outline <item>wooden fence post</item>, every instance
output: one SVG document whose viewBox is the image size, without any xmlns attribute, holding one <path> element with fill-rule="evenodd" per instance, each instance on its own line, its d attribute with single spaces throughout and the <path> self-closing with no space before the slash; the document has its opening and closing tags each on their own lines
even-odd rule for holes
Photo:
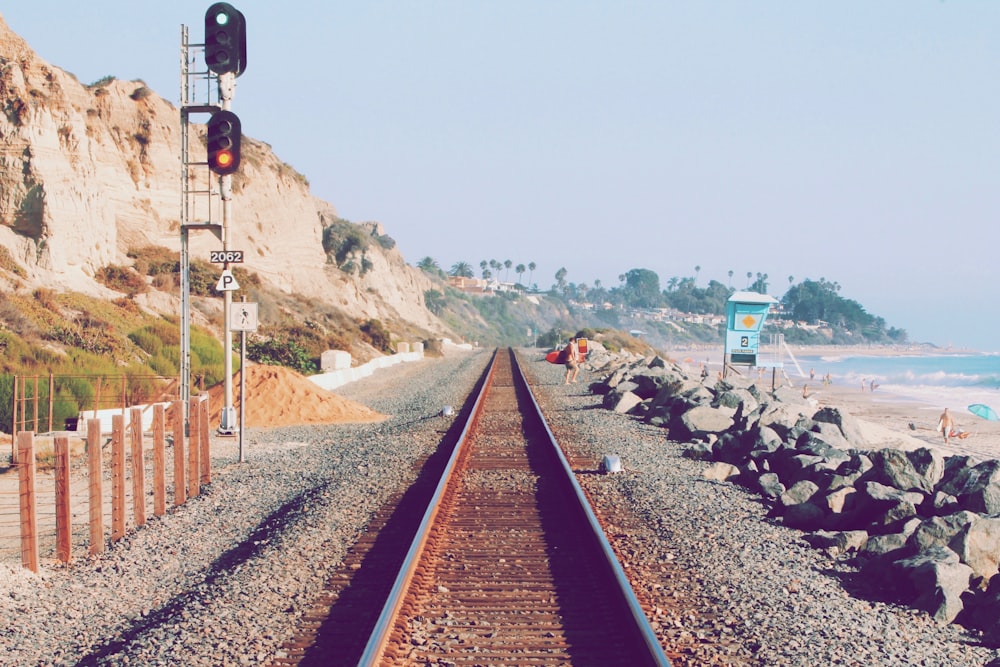
<svg viewBox="0 0 1000 667">
<path fill-rule="evenodd" d="M 112 450 L 112 528 L 111 537 L 112 541 L 116 541 L 124 537 L 126 522 L 126 506 L 125 452 L 124 437 L 124 417 L 120 414 L 113 414 L 112 419 L 112 438 L 111 442 Z"/>
<path fill-rule="evenodd" d="M 209 426 L 210 416 L 208 395 L 204 394 L 201 399 L 200 404 L 201 416 L 200 420 L 201 432 L 200 442 L 201 450 L 200 460 L 201 466 L 201 484 L 211 484 L 211 470 Z"/>
<path fill-rule="evenodd" d="M 174 468 L 174 504 L 178 506 L 183 504 L 186 500 L 185 481 L 185 468 L 184 445 L 185 434 L 184 411 L 184 402 L 176 399 L 172 404 L 171 410 L 173 426 Z"/>
<path fill-rule="evenodd" d="M 37 501 L 35 485 L 35 470 L 34 433 L 29 431 L 22 431 L 17 434 L 19 469 L 20 518 L 22 566 L 37 573 L 39 569 L 39 559 L 37 521 Z"/>
<path fill-rule="evenodd" d="M 39 432 L 39 375 L 34 375 L 34 394 L 33 398 L 34 420 L 34 432 Z"/>
<path fill-rule="evenodd" d="M 131 456 L 133 491 L 133 516 L 136 527 L 144 526 L 146 522 L 145 500 L 143 435 L 142 420 L 142 409 L 134 406 L 130 411 Z"/>
<path fill-rule="evenodd" d="M 154 515 L 159 516 L 165 515 L 165 495 L 166 491 L 165 484 L 165 412 L 164 407 L 160 402 L 153 406 L 153 477 Z"/>
<path fill-rule="evenodd" d="M 90 543 L 89 552 L 91 556 L 104 552 L 103 497 L 101 423 L 99 419 L 88 419 L 87 424 L 87 441 L 89 492 L 89 525 Z"/>
<path fill-rule="evenodd" d="M 48 429 L 50 432 L 54 430 L 53 426 L 54 418 L 54 401 L 55 395 L 54 374 L 50 372 L 49 377 L 48 400 Z"/>
<path fill-rule="evenodd" d="M 15 435 L 18 431 L 18 398 L 19 380 L 23 382 L 19 375 L 13 375 L 12 400 L 12 414 L 11 433 Z M 17 448 L 17 438 L 12 436 L 11 441 L 11 450 L 12 464 L 16 464 L 19 462 Z"/>
<path fill-rule="evenodd" d="M 200 419 L 201 415 L 197 398 L 190 398 L 189 403 L 189 422 L 188 426 L 189 436 L 188 446 L 189 450 L 188 485 L 188 497 L 194 497 L 200 494 L 200 465 L 199 461 L 201 449 L 200 444 Z"/>
<path fill-rule="evenodd" d="M 56 538 L 56 557 L 60 562 L 67 563 L 71 562 L 72 539 L 70 495 L 70 463 L 69 440 L 67 436 L 62 435 L 54 437 L 55 470 Z"/>
</svg>

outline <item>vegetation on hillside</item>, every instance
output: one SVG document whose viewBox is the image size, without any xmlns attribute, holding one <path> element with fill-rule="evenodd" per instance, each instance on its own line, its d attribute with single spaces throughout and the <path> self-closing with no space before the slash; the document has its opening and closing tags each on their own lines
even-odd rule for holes
<svg viewBox="0 0 1000 667">
<path fill-rule="evenodd" d="M 38 288 L 32 293 L 0 292 L 0 431 L 12 432 L 14 376 L 19 377 L 18 404 L 24 406 L 28 428 L 35 428 L 36 409 L 39 430 L 60 429 L 83 411 L 120 406 L 123 396 L 130 404 L 176 398 L 180 353 L 180 318 L 152 315 L 139 307 L 135 298 L 154 289 L 179 295 L 180 253 L 156 245 L 129 251 L 132 266 L 110 265 L 100 268 L 95 276 L 101 283 L 124 296 L 110 300 Z M 247 334 L 247 357 L 251 362 L 286 366 L 308 375 L 319 371 L 321 354 L 329 349 L 349 350 L 354 358 L 363 361 L 394 349 L 393 335 L 415 335 L 408 323 L 385 323 L 377 319 L 354 320 L 332 306 L 266 289 L 256 274 L 234 266 L 240 288 L 233 300 L 246 299 L 258 303 L 259 330 Z M 189 273 L 192 308 L 201 317 L 208 317 L 208 327 L 191 326 L 191 377 L 195 390 L 206 389 L 224 380 L 225 354 L 221 340 L 221 299 L 215 289 L 219 268 L 201 260 L 192 260 Z M 5 254 L 0 251 L 0 268 L 18 276 L 16 263 L 4 266 Z M 388 236 L 365 238 L 386 248 L 394 243 Z M 234 369 L 238 369 L 239 336 L 234 336 Z"/>
<path fill-rule="evenodd" d="M 176 379 L 179 373 L 179 322 L 175 319 L 158 317 L 141 312 L 129 299 L 100 300 L 73 293 L 59 293 L 39 288 L 32 294 L 0 294 L 0 349 L 4 350 L 0 364 L 0 430 L 11 432 L 13 405 L 14 376 L 19 376 L 18 400 L 31 429 L 37 416 L 40 430 L 48 429 L 50 397 L 52 407 L 51 426 L 61 430 L 68 419 L 77 417 L 81 411 L 118 406 L 123 398 L 132 403 L 154 400 L 164 393 L 176 393 Z M 207 387 L 222 380 L 223 360 L 222 346 L 214 336 L 202 327 L 193 327 L 191 333 L 192 376 L 199 386 Z"/>
<path fill-rule="evenodd" d="M 719 342 L 724 332 L 723 327 L 640 316 L 644 313 L 667 310 L 686 315 L 724 316 L 729 298 L 737 291 L 732 285 L 734 271 L 728 271 L 728 285 L 711 279 L 704 288 L 697 285 L 700 267 L 695 266 L 695 277 L 671 277 L 664 287 L 655 271 L 643 268 L 633 268 L 619 276 L 620 285 L 609 288 L 596 281 L 591 286 L 569 282 L 565 267 L 554 273 L 555 283 L 545 292 L 528 288 L 519 280 L 529 268 L 529 282 L 536 267 L 533 261 L 530 265 L 517 264 L 515 270 L 518 279 L 513 292 L 501 292 L 492 297 L 476 299 L 490 304 L 475 307 L 502 345 L 522 338 L 520 331 L 537 319 L 531 307 L 519 308 L 519 295 L 530 294 L 560 301 L 568 314 L 580 324 L 638 329 L 661 345 Z M 818 281 L 807 279 L 795 284 L 794 277 L 788 276 L 789 287 L 781 299 L 778 311 L 766 324 L 776 331 L 777 319 L 792 320 L 797 326 L 781 329 L 788 341 L 806 344 L 900 344 L 908 342 L 906 330 L 888 326 L 883 318 L 869 314 L 860 304 L 839 294 L 840 285 L 822 278 Z M 457 261 L 446 274 L 432 257 L 425 257 L 417 264 L 423 271 L 444 281 L 449 276 L 473 277 L 472 264 Z M 430 290 L 424 296 L 431 311 L 445 318 L 455 304 L 455 291 Z M 479 263 L 483 279 L 509 277 L 512 261 L 483 260 Z M 770 287 L 768 274 L 747 272 L 745 290 L 767 295 Z"/>
</svg>

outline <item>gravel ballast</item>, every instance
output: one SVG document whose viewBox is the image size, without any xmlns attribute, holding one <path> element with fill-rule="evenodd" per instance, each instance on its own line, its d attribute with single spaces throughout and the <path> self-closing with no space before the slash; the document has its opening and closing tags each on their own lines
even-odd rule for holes
<svg viewBox="0 0 1000 667">
<path fill-rule="evenodd" d="M 0 570 L 0 611 L 6 620 L 0 638 L 0 665 L 260 665 L 284 656 L 282 648 L 315 595 L 380 505 L 416 476 L 414 463 L 434 449 L 453 417 L 441 416 L 443 406 L 459 407 L 484 370 L 490 354 L 483 350 L 398 365 L 335 391 L 391 417 L 377 424 L 248 429 L 245 435 L 248 462 L 239 464 L 234 439 L 213 439 L 213 480 L 200 496 L 133 532 L 96 559 L 79 558 L 69 567 L 46 566 L 39 575 L 7 566 Z M 540 352 L 524 350 L 522 356 L 553 430 L 566 449 L 629 571 L 638 573 L 637 594 L 654 609 L 654 620 L 679 665 L 882 665 L 967 666 L 988 664 L 998 656 L 959 626 L 940 626 L 924 613 L 868 599 L 856 588 L 851 567 L 805 545 L 799 533 L 768 520 L 766 507 L 744 488 L 701 478 L 706 464 L 682 458 L 682 444 L 668 442 L 662 430 L 600 408 L 600 398 L 586 392 L 584 372 L 580 384 L 563 385 L 563 368 L 543 362 Z M 620 455 L 624 471 L 603 476 L 595 472 L 603 454 Z"/>
</svg>

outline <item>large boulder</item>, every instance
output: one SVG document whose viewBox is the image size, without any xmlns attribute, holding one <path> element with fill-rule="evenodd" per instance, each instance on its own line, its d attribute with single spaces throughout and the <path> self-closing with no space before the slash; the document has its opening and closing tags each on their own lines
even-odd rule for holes
<svg viewBox="0 0 1000 667">
<path fill-rule="evenodd" d="M 739 476 L 740 470 L 734 465 L 722 462 L 715 462 L 708 466 L 702 473 L 703 479 L 714 481 L 726 481 Z"/>
<path fill-rule="evenodd" d="M 685 412 L 670 425 L 671 438 L 685 441 L 695 439 L 705 439 L 709 434 L 720 435 L 733 427 L 733 419 L 732 410 L 717 408 L 706 406 L 697 406 Z"/>
<path fill-rule="evenodd" d="M 850 449 L 852 445 L 847 440 L 836 425 L 822 422 L 815 422 L 813 430 L 807 433 L 816 440 L 823 443 L 829 448 L 844 451 Z M 798 440 L 802 441 L 802 435 Z"/>
<path fill-rule="evenodd" d="M 780 496 L 778 500 L 783 512 L 784 523 L 791 527 L 804 530 L 812 530 L 822 527 L 826 515 L 822 507 L 811 501 L 818 491 L 816 484 L 807 480 L 802 480 L 789 488 Z"/>
<path fill-rule="evenodd" d="M 875 533 L 894 532 L 895 528 L 917 515 L 916 507 L 924 500 L 924 496 L 918 492 L 904 491 L 869 480 L 869 482 L 860 483 L 856 493 L 850 497 L 850 506 L 847 511 L 854 526 L 858 528 L 863 528 Z"/>
<path fill-rule="evenodd" d="M 815 412 L 812 416 L 813 421 L 831 425 L 835 427 L 842 437 L 848 442 L 851 447 L 860 448 L 865 446 L 864 437 L 861 427 L 856 419 L 843 410 L 833 407 L 825 407 Z"/>
<path fill-rule="evenodd" d="M 959 556 L 946 547 L 936 547 L 911 557 L 902 559 L 894 563 L 898 576 L 897 581 L 905 588 L 900 591 L 905 599 L 909 598 L 911 606 L 928 612 L 935 620 L 942 624 L 952 623 L 963 608 L 962 594 L 966 592 L 973 572 L 971 567 L 960 562 Z"/>
<path fill-rule="evenodd" d="M 675 386 L 683 381 L 684 377 L 670 369 L 660 367 L 655 368 L 651 368 L 635 374 L 629 380 L 636 384 L 635 393 L 646 399 L 655 397 L 662 388 Z"/>
<path fill-rule="evenodd" d="M 963 487 L 969 476 L 972 470 L 980 461 L 964 455 L 945 456 L 945 469 L 943 477 L 938 486 L 938 490 L 953 496 L 957 495 L 957 491 Z"/>
<path fill-rule="evenodd" d="M 1000 460 L 989 460 L 959 472 L 948 484 L 941 486 L 940 490 L 956 496 L 961 507 L 982 514 L 1000 514 Z"/>
<path fill-rule="evenodd" d="M 909 546 L 910 538 L 920 524 L 920 519 L 916 517 L 904 523 L 898 532 L 870 536 L 863 550 L 866 554 L 874 556 L 889 556 L 889 562 L 897 558 L 913 554 L 913 549 Z"/>
<path fill-rule="evenodd" d="M 951 515 L 935 517 L 923 520 L 911 536 L 908 543 L 916 551 L 922 551 L 936 547 L 949 546 L 953 538 L 970 523 L 976 520 L 977 516 L 972 512 L 963 511 Z"/>
<path fill-rule="evenodd" d="M 616 391 L 606 395 L 604 403 L 608 408 L 617 413 L 626 414 L 631 412 L 644 401 L 641 396 L 631 391 L 627 391 L 620 394 Z M 613 401 L 608 400 L 609 397 L 614 397 Z"/>
<path fill-rule="evenodd" d="M 630 381 L 624 381 L 617 384 L 613 387 L 609 387 L 608 391 L 604 393 L 604 397 L 601 404 L 607 409 L 612 409 L 620 401 L 622 396 L 627 393 L 633 393 L 637 386 L 636 384 Z"/>
<path fill-rule="evenodd" d="M 963 525 L 951 541 L 949 545 L 959 556 L 962 562 L 970 566 L 975 576 L 981 578 L 984 583 L 988 582 L 997 574 L 1000 567 L 1000 517 L 982 517 L 969 513 L 961 513 L 971 515 L 971 520 Z"/>
<path fill-rule="evenodd" d="M 813 423 L 805 414 L 801 407 L 779 402 L 775 402 L 765 405 L 758 421 L 758 425 L 769 427 L 781 438 L 794 440 L 802 432 L 810 430 Z"/>
<path fill-rule="evenodd" d="M 766 472 L 759 475 L 758 482 L 760 492 L 764 497 L 773 501 L 778 499 L 786 492 L 786 488 L 780 481 L 778 475 L 772 472 Z"/>
<path fill-rule="evenodd" d="M 753 440 L 746 433 L 728 432 L 721 435 L 718 440 L 713 446 L 713 453 L 716 459 L 738 465 L 744 464 L 748 460 L 752 450 Z"/>
<path fill-rule="evenodd" d="M 909 452 L 893 449 L 880 449 L 868 453 L 873 467 L 865 477 L 880 483 L 902 490 L 916 490 L 927 493 L 931 493 L 944 474 L 944 460 L 942 455 L 925 448 Z"/>
<path fill-rule="evenodd" d="M 811 477 L 818 467 L 824 465 L 827 460 L 823 457 L 800 453 L 797 449 L 787 448 L 782 448 L 775 451 L 768 459 L 770 470 L 777 473 L 783 484 L 790 486 L 803 479 Z"/>
</svg>

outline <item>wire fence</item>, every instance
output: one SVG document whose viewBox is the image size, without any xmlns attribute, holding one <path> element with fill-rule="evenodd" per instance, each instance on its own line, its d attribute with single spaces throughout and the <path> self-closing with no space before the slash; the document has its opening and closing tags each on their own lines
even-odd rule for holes
<svg viewBox="0 0 1000 667">
<path fill-rule="evenodd" d="M 179 378 L 172 376 L 148 375 L 129 375 L 49 374 L 45 375 L 14 375 L 0 383 L 0 394 L 5 398 L 3 407 L 0 411 L 0 425 L 11 434 L 27 431 L 50 433 L 57 431 L 78 431 L 79 421 L 102 416 L 107 422 L 109 413 L 117 411 L 124 415 L 130 406 L 143 405 L 150 407 L 157 403 L 180 399 Z M 12 441 L 11 462 L 17 462 L 16 446 Z"/>
<path fill-rule="evenodd" d="M 209 406 L 206 394 L 189 400 L 187 424 L 184 419 L 184 401 L 153 405 L 151 430 L 143 430 L 143 408 L 131 407 L 127 424 L 123 415 L 114 415 L 110 435 L 102 431 L 100 419 L 87 419 L 85 437 L 62 435 L 39 437 L 30 431 L 20 431 L 15 439 L 18 456 L 10 470 L 0 476 L 0 562 L 17 563 L 35 571 L 44 563 L 70 563 L 74 557 L 98 554 L 130 532 L 142 527 L 147 521 L 149 507 L 154 515 L 164 515 L 168 504 L 179 505 L 200 494 L 200 486 L 211 482 L 208 423 Z"/>
</svg>

